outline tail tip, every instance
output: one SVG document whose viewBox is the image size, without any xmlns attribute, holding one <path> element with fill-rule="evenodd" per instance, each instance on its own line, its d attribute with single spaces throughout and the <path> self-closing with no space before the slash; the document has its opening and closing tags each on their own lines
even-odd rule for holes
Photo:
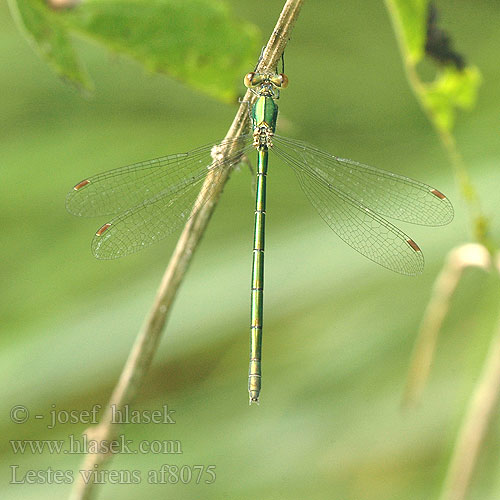
<svg viewBox="0 0 500 500">
<path fill-rule="evenodd" d="M 249 405 L 255 404 L 259 405 L 259 393 L 256 391 L 249 391 Z"/>
</svg>

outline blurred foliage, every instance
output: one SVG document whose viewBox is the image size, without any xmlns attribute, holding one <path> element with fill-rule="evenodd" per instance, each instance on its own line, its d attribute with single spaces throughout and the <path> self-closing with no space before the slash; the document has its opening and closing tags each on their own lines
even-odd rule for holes
<svg viewBox="0 0 500 500">
<path fill-rule="evenodd" d="M 412 83 L 418 96 L 429 112 L 429 116 L 438 130 L 452 131 L 455 120 L 456 108 L 471 109 L 476 102 L 478 89 L 481 82 L 481 76 L 478 68 L 474 66 L 466 66 L 462 58 L 451 50 L 450 39 L 446 33 L 437 26 L 437 11 L 432 1 L 426 0 L 385 0 L 390 12 L 399 37 L 402 54 Z M 438 70 L 433 81 L 421 82 L 416 71 L 418 63 L 422 61 L 426 55 L 439 60 Z"/>
<path fill-rule="evenodd" d="M 418 63 L 423 57 L 425 53 L 426 29 L 426 24 L 430 0 L 390 0 L 386 3 L 391 6 L 393 14 L 397 17 L 402 35 L 407 51 L 407 57 L 414 64 Z"/>
<path fill-rule="evenodd" d="M 72 45 L 68 31 L 59 21 L 59 15 L 47 7 L 46 3 L 40 0 L 8 0 L 12 13 L 20 28 L 35 47 L 58 74 L 76 85 L 91 90 L 91 82 Z"/>
<path fill-rule="evenodd" d="M 478 89 L 481 79 L 480 73 L 477 67 L 473 66 L 467 67 L 462 70 L 450 66 L 443 69 L 432 83 L 425 85 L 425 91 L 422 95 L 425 104 L 431 112 L 439 129 L 452 130 L 455 120 L 455 108 L 461 108 L 467 110 L 472 109 L 476 102 Z"/>
<path fill-rule="evenodd" d="M 247 407 L 248 334 L 253 204 L 248 168 L 233 173 L 181 290 L 152 370 L 134 408 L 156 409 L 167 403 L 175 411 L 176 425 L 130 425 L 123 428 L 127 439 L 181 440 L 183 455 L 136 454 L 115 456 L 110 469 L 139 469 L 144 475 L 165 463 L 217 465 L 217 481 L 211 485 L 151 485 L 144 478 L 140 485 L 102 485 L 99 498 L 204 499 L 234 498 L 396 500 L 437 498 L 461 417 L 481 367 L 498 316 L 498 281 L 475 270 L 466 273 L 445 323 L 429 385 L 420 409 L 402 414 L 399 406 L 410 352 L 433 281 L 448 250 L 466 238 L 466 217 L 444 155 L 408 87 L 385 9 L 380 2 L 322 1 L 306 2 L 285 55 L 290 85 L 281 96 L 279 130 L 337 154 L 426 181 L 448 194 L 456 209 L 455 222 L 444 228 L 404 227 L 426 252 L 425 275 L 414 280 L 395 275 L 361 257 L 337 239 L 309 205 L 290 171 L 278 163 L 269 166 L 263 390 L 261 406 Z M 51 409 L 80 410 L 106 404 L 174 246 L 176 236 L 152 249 L 114 262 L 95 261 L 88 248 L 94 231 L 105 221 L 72 219 L 64 210 L 65 193 L 84 176 L 140 160 L 188 150 L 224 136 L 236 107 L 219 103 L 174 80 L 145 74 L 135 60 L 109 57 L 108 48 L 76 39 L 73 43 L 97 83 L 94 97 L 86 101 L 60 83 L 20 37 L 4 2 L 0 4 L 0 53 L 6 69 L 0 80 L 0 147 L 2 151 L 0 194 L 2 297 L 0 304 L 0 432 L 0 498 L 10 500 L 67 498 L 71 484 L 11 484 L 11 464 L 19 465 L 18 477 L 28 470 L 69 469 L 76 475 L 83 456 L 75 454 L 14 454 L 7 439 L 63 439 L 81 434 L 88 426 L 83 423 L 46 428 Z M 490 0 L 446 0 L 439 6 L 463 52 L 480 67 L 484 82 L 474 112 L 457 117 L 456 132 L 477 181 L 486 212 L 498 211 L 498 164 L 499 64 L 493 47 L 500 45 L 500 33 L 494 21 L 499 6 Z M 500 497 L 499 468 L 500 421 L 492 424 L 470 494 L 474 500 L 496 500 Z M 278 0 L 261 3 L 234 0 L 230 6 L 237 16 L 270 34 L 283 3 Z M 9 410 L 18 403 L 47 418 L 18 425 L 9 420 Z M 245 73 L 253 68 L 261 50 L 257 45 Z"/>
<path fill-rule="evenodd" d="M 53 9 L 43 0 L 9 0 L 9 4 L 28 36 L 35 44 L 44 58 L 63 76 L 73 83 L 90 89 L 90 82 L 78 59 L 70 41 L 70 35 L 75 34 L 98 43 L 108 50 L 134 58 L 150 71 L 168 74 L 212 96 L 225 101 L 235 101 L 239 93 L 241 77 L 254 62 L 255 54 L 260 46 L 260 32 L 253 24 L 234 17 L 226 4 L 218 0 L 191 0 L 185 3 L 174 0 L 90 0 L 66 9 Z"/>
</svg>

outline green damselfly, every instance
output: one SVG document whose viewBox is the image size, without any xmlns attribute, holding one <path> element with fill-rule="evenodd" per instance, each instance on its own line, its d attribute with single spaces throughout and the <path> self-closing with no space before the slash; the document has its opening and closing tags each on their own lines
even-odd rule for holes
<svg viewBox="0 0 500 500">
<path fill-rule="evenodd" d="M 264 244 L 266 205 L 266 183 L 268 167 L 268 152 L 272 151 L 293 170 L 304 193 L 325 221 L 338 236 L 361 254 L 384 267 L 404 275 L 417 275 L 423 271 L 424 259 L 419 245 L 384 217 L 421 225 L 437 226 L 449 223 L 453 217 L 453 206 L 443 193 L 423 183 L 347 159 L 339 158 L 301 141 L 289 139 L 275 134 L 280 90 L 287 86 L 288 80 L 284 74 L 251 72 L 245 76 L 244 83 L 257 97 L 251 111 L 252 132 L 235 139 L 200 147 L 187 153 L 171 155 L 130 165 L 99 174 L 79 182 L 67 196 L 66 207 L 70 213 L 80 216 L 115 216 L 98 230 L 92 241 L 92 252 L 98 259 L 113 259 L 134 253 L 162 239 L 186 222 L 192 212 L 204 204 L 210 196 L 210 184 L 203 183 L 201 193 L 198 188 L 209 174 L 215 184 L 221 174 L 241 162 L 245 154 L 254 149 L 257 153 L 257 176 L 251 295 L 251 314 L 249 392 L 250 402 L 258 402 L 261 388 L 261 360 L 263 313 Z"/>
</svg>

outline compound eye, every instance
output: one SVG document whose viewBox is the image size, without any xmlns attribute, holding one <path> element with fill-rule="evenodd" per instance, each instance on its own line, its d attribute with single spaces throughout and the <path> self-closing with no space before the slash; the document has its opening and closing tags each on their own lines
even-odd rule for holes
<svg viewBox="0 0 500 500">
<path fill-rule="evenodd" d="M 249 73 L 247 73 L 244 78 L 244 84 L 247 88 L 251 88 L 255 85 L 253 81 L 256 74 L 257 73 L 251 72 Z"/>
<path fill-rule="evenodd" d="M 282 88 L 286 88 L 288 84 L 288 79 L 286 75 L 284 74 L 280 74 L 274 76 L 270 78 L 270 80 L 274 86 L 281 89 Z"/>
<path fill-rule="evenodd" d="M 288 85 L 288 77 L 283 73 L 278 75 L 281 81 L 281 83 L 280 87 L 282 88 L 286 88 Z"/>
</svg>

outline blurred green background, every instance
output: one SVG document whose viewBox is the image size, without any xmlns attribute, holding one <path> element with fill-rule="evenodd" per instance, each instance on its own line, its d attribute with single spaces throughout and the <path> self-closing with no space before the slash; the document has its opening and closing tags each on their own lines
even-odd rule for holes
<svg viewBox="0 0 500 500">
<path fill-rule="evenodd" d="M 178 296 L 153 367 L 133 408 L 156 409 L 165 404 L 175 411 L 176 425 L 128 425 L 123 430 L 129 440 L 180 440 L 182 455 L 119 455 L 108 468 L 141 470 L 143 481 L 138 485 L 101 485 L 99 498 L 220 498 L 392 500 L 438 498 L 455 438 L 497 322 L 499 294 L 495 279 L 477 270 L 466 271 L 446 319 L 430 381 L 419 408 L 402 412 L 400 402 L 412 346 L 436 276 L 449 249 L 469 239 L 467 215 L 444 151 L 407 85 L 391 24 L 382 1 L 306 1 L 285 54 L 290 85 L 280 100 L 280 133 L 305 140 L 333 153 L 420 179 L 444 191 L 453 201 L 457 215 L 451 225 L 440 228 L 402 226 L 424 250 L 427 268 L 420 278 L 398 276 L 366 260 L 341 242 L 315 213 L 287 168 L 269 166 L 263 393 L 260 406 L 248 407 L 247 381 L 249 301 L 253 217 L 252 180 L 247 168 L 233 174 Z M 29 470 L 79 470 L 82 455 L 13 453 L 9 439 L 65 439 L 86 429 L 85 424 L 61 425 L 51 431 L 43 419 L 16 426 L 8 416 L 13 405 L 26 405 L 32 416 L 55 409 L 82 410 L 107 402 L 152 299 L 176 241 L 175 236 L 149 250 L 117 261 L 95 261 L 89 250 L 92 234 L 105 220 L 74 219 L 64 211 L 64 196 L 76 182 L 100 171 L 149 158 L 187 150 L 223 137 L 234 115 L 236 105 L 222 104 L 167 77 L 150 75 L 140 65 L 82 40 L 75 43 L 94 81 L 96 94 L 86 100 L 58 79 L 18 32 L 5 3 L 0 4 L 1 99 L 0 104 L 2 275 L 0 375 L 1 383 L 1 499 L 67 498 L 72 485 L 12 484 L 10 465 L 19 465 L 18 478 Z M 443 26 L 453 34 L 456 48 L 481 69 L 484 80 L 475 111 L 459 115 L 455 134 L 487 213 L 494 218 L 498 209 L 499 118 L 498 3 L 494 0 L 438 2 Z M 496 418 L 480 456 L 469 498 L 491 500 L 500 498 L 500 424 Z M 217 466 L 215 484 L 150 485 L 146 473 L 164 464 Z M 284 2 L 231 1 L 233 14 L 259 26 L 264 45 Z M 494 236 L 499 223 L 493 218 Z"/>
</svg>

